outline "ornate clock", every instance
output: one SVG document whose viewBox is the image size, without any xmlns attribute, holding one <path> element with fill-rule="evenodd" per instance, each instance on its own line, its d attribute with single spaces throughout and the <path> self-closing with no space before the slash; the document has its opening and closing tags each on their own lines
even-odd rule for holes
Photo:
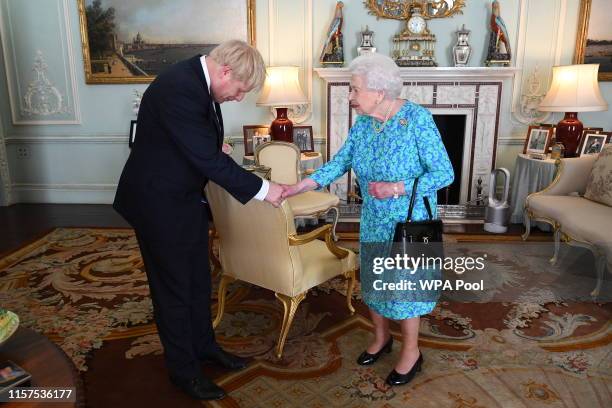
<svg viewBox="0 0 612 408">
<path fill-rule="evenodd" d="M 409 17 L 406 21 L 406 25 L 405 29 L 393 37 L 393 46 L 392 57 L 398 66 L 406 67 L 415 66 L 437 66 L 434 55 L 434 49 L 436 38 L 429 30 L 427 26 L 427 22 L 423 14 L 423 8 L 422 4 L 411 4 L 409 12 Z"/>
</svg>

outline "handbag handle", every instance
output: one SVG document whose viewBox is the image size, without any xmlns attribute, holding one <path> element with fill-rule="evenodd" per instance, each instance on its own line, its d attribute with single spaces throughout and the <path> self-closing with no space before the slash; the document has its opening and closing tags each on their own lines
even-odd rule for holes
<svg viewBox="0 0 612 408">
<path fill-rule="evenodd" d="M 414 179 L 411 196 L 409 205 L 407 222 L 411 222 L 412 215 L 416 197 L 416 192 L 419 178 L 418 177 Z M 433 215 L 429 201 L 427 196 L 423 196 L 423 200 L 429 217 L 429 221 L 433 219 Z"/>
<path fill-rule="evenodd" d="M 407 222 L 411 222 L 412 214 L 415 202 L 417 187 L 419 178 L 418 177 L 414 179 L 411 196 L 409 206 L 408 213 Z"/>
</svg>

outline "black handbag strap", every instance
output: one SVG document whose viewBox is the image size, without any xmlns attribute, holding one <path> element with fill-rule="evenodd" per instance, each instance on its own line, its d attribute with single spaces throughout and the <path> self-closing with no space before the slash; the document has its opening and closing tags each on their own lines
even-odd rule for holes
<svg viewBox="0 0 612 408">
<path fill-rule="evenodd" d="M 411 195 L 408 212 L 407 221 L 408 222 L 410 222 L 412 217 L 413 210 L 415 202 L 417 187 L 419 178 L 418 177 L 414 179 Z"/>
<path fill-rule="evenodd" d="M 417 176 L 413 183 L 412 191 L 410 200 L 408 212 L 407 222 L 411 222 L 412 215 L 414 207 L 416 196 L 418 182 L 419 178 Z M 427 196 L 424 196 L 423 199 L 430 221 L 433 219 L 433 215 L 429 201 Z"/>
</svg>

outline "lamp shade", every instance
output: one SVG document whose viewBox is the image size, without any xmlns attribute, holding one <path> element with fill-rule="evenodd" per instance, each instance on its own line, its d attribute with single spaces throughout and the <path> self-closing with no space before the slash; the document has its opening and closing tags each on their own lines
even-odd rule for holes
<svg viewBox="0 0 612 408">
<path fill-rule="evenodd" d="M 541 102 L 539 106 L 539 111 L 556 112 L 573 112 L 604 111 L 608 109 L 608 105 L 601 95 L 597 79 L 599 64 L 581 64 L 579 65 L 557 66 L 553 67 L 553 75 L 550 87 L 545 97 Z"/>
<path fill-rule="evenodd" d="M 298 67 L 294 66 L 275 66 L 267 68 L 267 76 L 262 90 L 256 104 L 259 106 L 288 106 L 308 103 L 308 102 L 301 89 L 298 78 Z"/>
</svg>

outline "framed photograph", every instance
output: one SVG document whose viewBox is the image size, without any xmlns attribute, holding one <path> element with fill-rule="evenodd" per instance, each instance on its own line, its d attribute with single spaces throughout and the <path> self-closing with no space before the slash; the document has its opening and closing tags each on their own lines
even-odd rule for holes
<svg viewBox="0 0 612 408">
<path fill-rule="evenodd" d="M 255 147 L 260 144 L 266 141 L 270 141 L 270 131 L 269 126 L 263 125 L 243 125 L 244 147 L 244 154 L 249 156 L 254 154 Z M 267 136 L 267 138 L 263 138 L 263 136 Z"/>
<path fill-rule="evenodd" d="M 312 126 L 298 126 L 294 125 L 293 130 L 293 143 L 297 145 L 301 152 L 314 152 L 314 140 L 313 135 Z"/>
<path fill-rule="evenodd" d="M 130 124 L 129 138 L 128 141 L 129 148 L 132 148 L 135 140 L 136 134 L 137 125 L 137 121 L 136 120 L 132 120 Z"/>
<path fill-rule="evenodd" d="M 606 143 L 610 142 L 612 132 L 594 131 L 590 131 L 586 130 L 588 131 L 583 131 L 582 140 L 579 148 L 578 155 L 581 156 L 587 155 L 596 154 L 600 153 Z"/>
<path fill-rule="evenodd" d="M 86 82 L 89 84 L 150 83 L 158 73 L 176 62 L 192 57 L 197 54 L 208 54 L 217 44 L 230 39 L 240 39 L 255 44 L 255 0 L 174 0 L 170 2 L 155 0 L 78 0 L 80 28 Z"/>
<path fill-rule="evenodd" d="M 548 128 L 552 128 L 552 135 L 551 140 L 549 144 L 549 146 L 547 150 L 547 153 L 551 153 L 552 147 L 555 143 L 556 139 L 556 124 L 546 123 L 540 123 L 539 126 Z"/>
<path fill-rule="evenodd" d="M 529 127 L 523 151 L 523 153 L 530 154 L 537 153 L 542 154 L 546 154 L 550 145 L 552 139 L 553 129 L 552 127 L 538 126 L 533 125 Z"/>
<path fill-rule="evenodd" d="M 596 63 L 600 64 L 599 69 L 599 81 L 612 81 L 612 26 L 610 23 L 610 0 L 581 0 L 579 16 L 579 23 L 574 63 L 579 64 L 587 64 Z"/>
</svg>

